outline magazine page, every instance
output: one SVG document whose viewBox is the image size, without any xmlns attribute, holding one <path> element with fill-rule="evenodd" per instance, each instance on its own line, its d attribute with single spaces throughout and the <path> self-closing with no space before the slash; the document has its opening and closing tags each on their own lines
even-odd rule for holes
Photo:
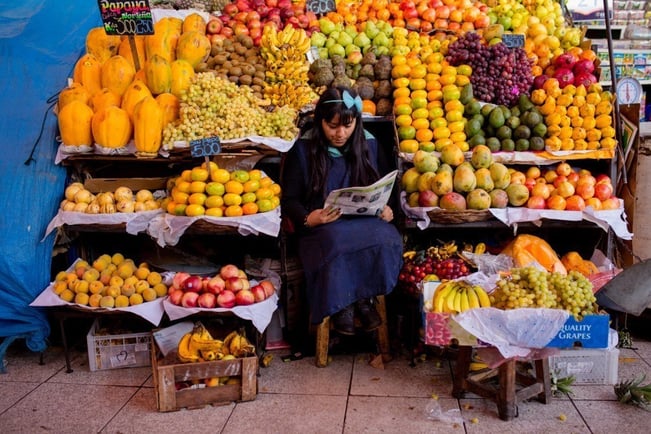
<svg viewBox="0 0 651 434">
<path fill-rule="evenodd" d="M 379 215 L 386 204 L 388 203 L 398 171 L 394 170 L 386 175 L 382 178 L 369 186 L 353 187 L 345 188 L 334 190 L 329 194 L 324 204 L 324 208 L 332 207 L 341 209 L 342 214 L 349 215 Z"/>
</svg>

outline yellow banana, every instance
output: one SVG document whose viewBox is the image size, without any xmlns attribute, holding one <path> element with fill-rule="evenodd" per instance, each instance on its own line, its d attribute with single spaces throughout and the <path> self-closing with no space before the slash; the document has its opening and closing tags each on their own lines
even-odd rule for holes
<svg viewBox="0 0 651 434">
<path fill-rule="evenodd" d="M 224 338 L 223 342 L 223 346 L 228 349 L 230 346 L 231 342 L 238 334 L 239 333 L 235 330 L 231 332 Z"/>
<path fill-rule="evenodd" d="M 455 310 L 455 299 L 457 292 L 457 287 L 455 283 L 453 281 L 452 285 L 452 288 L 448 294 L 445 299 L 445 308 L 446 308 L 448 312 L 454 312 Z"/>
<path fill-rule="evenodd" d="M 476 371 L 488 368 L 488 366 L 486 363 L 478 362 L 471 362 L 469 366 L 470 371 Z"/>
<path fill-rule="evenodd" d="M 455 290 L 454 303 L 454 311 L 458 313 L 459 312 L 461 312 L 461 307 L 462 289 L 458 286 Z"/>
<path fill-rule="evenodd" d="M 480 242 L 475 246 L 474 253 L 477 254 L 482 254 L 486 252 L 486 244 L 482 242 Z"/>
<path fill-rule="evenodd" d="M 460 292 L 461 296 L 460 301 L 460 312 L 465 311 L 470 309 L 469 300 L 469 294 L 468 296 L 469 288 L 467 287 L 463 287 L 463 288 Z"/>
<path fill-rule="evenodd" d="M 177 350 L 178 359 L 185 363 L 198 362 L 200 357 L 199 354 L 191 351 L 189 344 L 191 339 L 192 333 L 187 333 L 181 338 Z"/>
<path fill-rule="evenodd" d="M 469 307 L 472 308 L 476 308 L 480 307 L 480 304 L 479 299 L 474 286 L 470 286 L 467 290 L 468 291 L 468 295 Z"/>
<path fill-rule="evenodd" d="M 440 284 L 436 287 L 432 303 L 434 312 L 444 312 L 444 305 L 446 302 L 446 298 L 453 287 L 450 281 L 445 281 Z"/>
<path fill-rule="evenodd" d="M 413 259 L 415 256 L 417 252 L 414 250 L 410 250 L 412 251 L 407 251 L 403 253 L 403 259 Z"/>
<path fill-rule="evenodd" d="M 481 307 L 490 307 L 491 305 L 490 300 L 487 293 L 486 292 L 482 287 L 478 285 L 474 285 L 473 288 L 475 291 L 478 297 L 479 301 Z"/>
</svg>

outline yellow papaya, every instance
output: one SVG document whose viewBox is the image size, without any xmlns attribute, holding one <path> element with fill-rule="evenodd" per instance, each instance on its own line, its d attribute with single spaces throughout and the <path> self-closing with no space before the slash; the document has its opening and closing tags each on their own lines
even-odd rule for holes
<svg viewBox="0 0 651 434">
<path fill-rule="evenodd" d="M 141 35 L 135 35 L 133 38 L 137 56 L 137 67 L 134 55 L 129 38 L 124 38 L 121 42 L 118 49 L 118 54 L 124 57 L 131 63 L 135 70 L 139 70 L 143 65 L 146 59 L 145 52 L 145 37 Z"/>
<path fill-rule="evenodd" d="M 136 80 L 131 83 L 127 89 L 122 97 L 121 108 L 125 110 L 129 115 L 129 116 L 133 123 L 133 112 L 136 104 L 146 97 L 153 95 L 149 89 L 142 81 Z"/>
<path fill-rule="evenodd" d="M 195 70 L 200 63 L 205 61 L 210 54 L 211 48 L 210 40 L 205 35 L 205 34 L 198 31 L 189 31 L 180 36 L 176 50 L 176 58 L 187 60 L 192 65 Z"/>
<path fill-rule="evenodd" d="M 194 68 L 187 60 L 181 59 L 177 59 L 170 64 L 171 72 L 171 88 L 170 92 L 179 98 L 190 85 L 195 74 Z"/>
<path fill-rule="evenodd" d="M 156 99 L 157 102 L 163 111 L 163 128 L 169 123 L 179 118 L 180 102 L 179 98 L 171 93 L 162 93 L 157 96 Z"/>
<path fill-rule="evenodd" d="M 107 106 L 94 114 L 92 120 L 92 131 L 94 140 L 99 145 L 108 148 L 122 148 L 126 146 L 131 138 L 132 128 L 132 124 L 126 111 L 119 107 L 115 106 Z"/>
<path fill-rule="evenodd" d="M 562 274 L 567 274 L 567 270 L 554 250 L 546 241 L 539 237 L 529 234 L 520 234 L 504 249 L 502 253 L 512 256 L 516 267 L 524 267 L 532 265 L 534 261 L 550 272 L 558 272 Z"/>
<path fill-rule="evenodd" d="M 102 63 L 93 55 L 87 53 L 79 58 L 75 65 L 73 72 L 73 81 L 82 84 L 88 91 L 91 96 L 98 92 L 102 89 L 101 80 L 101 67 Z"/>
<path fill-rule="evenodd" d="M 60 91 L 58 100 L 57 104 L 58 106 L 58 110 L 62 109 L 66 105 L 74 100 L 78 100 L 85 104 L 89 105 L 90 95 L 88 91 L 81 83 L 74 82 L 69 86 Z"/>
<path fill-rule="evenodd" d="M 121 96 L 107 88 L 103 88 L 92 97 L 91 101 L 91 105 L 94 111 L 96 112 L 107 106 L 114 105 L 119 107 L 121 104 Z"/>
<path fill-rule="evenodd" d="M 134 113 L 134 141 L 138 156 L 143 157 L 155 157 L 157 154 L 162 142 L 162 136 L 164 116 L 163 110 L 158 103 L 153 97 L 146 97 L 135 106 Z"/>
<path fill-rule="evenodd" d="M 57 114 L 60 134 L 63 145 L 68 146 L 90 146 L 93 142 L 91 123 L 93 115 L 93 110 L 86 104 L 78 100 L 73 100 L 61 108 Z"/>
<path fill-rule="evenodd" d="M 119 55 L 114 55 L 102 64 L 101 79 L 102 87 L 107 88 L 121 96 L 122 96 L 133 80 L 135 73 L 135 69 L 127 59 Z"/>
<path fill-rule="evenodd" d="M 98 27 L 95 27 L 89 30 L 87 34 L 85 44 L 87 53 L 92 55 L 102 64 L 111 57 L 117 54 L 117 53 L 121 40 L 120 36 L 107 34 L 102 26 Z"/>
<path fill-rule="evenodd" d="M 171 88 L 172 75 L 170 63 L 163 56 L 155 55 L 146 61 L 144 68 L 147 86 L 153 95 L 157 95 L 163 93 L 170 92 Z"/>
</svg>

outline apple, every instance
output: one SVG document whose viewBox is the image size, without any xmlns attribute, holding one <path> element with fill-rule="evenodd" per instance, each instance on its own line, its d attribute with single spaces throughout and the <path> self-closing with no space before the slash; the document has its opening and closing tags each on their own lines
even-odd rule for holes
<svg viewBox="0 0 651 434">
<path fill-rule="evenodd" d="M 224 291 L 220 293 L 217 297 L 216 302 L 217 306 L 224 308 L 230 308 L 235 306 L 235 295 L 232 291 L 228 290 L 224 290 Z"/>
<path fill-rule="evenodd" d="M 565 162 L 563 162 L 558 164 L 555 170 L 558 175 L 563 175 L 567 177 L 573 170 L 569 163 Z"/>
<path fill-rule="evenodd" d="M 204 292 L 211 293 L 217 295 L 222 292 L 225 288 L 225 281 L 219 276 L 215 276 L 208 279 Z"/>
<path fill-rule="evenodd" d="M 255 297 L 253 293 L 249 290 L 241 290 L 235 294 L 235 301 L 236 305 L 250 305 L 256 302 Z"/>
<path fill-rule="evenodd" d="M 236 265 L 230 264 L 228 264 L 221 267 L 220 270 L 219 274 L 221 278 L 225 280 L 232 277 L 239 277 L 239 269 Z"/>
<path fill-rule="evenodd" d="M 544 198 L 540 196 L 530 196 L 528 200 L 527 199 L 526 207 L 530 209 L 543 209 L 547 208 L 546 202 L 545 198 Z"/>
<path fill-rule="evenodd" d="M 268 7 L 273 8 L 277 7 L 278 5 L 278 0 L 265 0 L 265 3 Z"/>
<path fill-rule="evenodd" d="M 310 18 L 305 14 L 301 14 L 297 16 L 298 23 L 300 28 L 305 29 L 309 27 L 310 23 Z"/>
<path fill-rule="evenodd" d="M 618 198 L 614 196 L 612 196 L 602 201 L 602 210 L 616 210 L 620 208 L 620 202 Z"/>
<path fill-rule="evenodd" d="M 184 282 L 190 275 L 189 273 L 181 272 L 177 272 L 174 276 L 173 278 L 172 287 L 176 289 L 182 289 L 183 287 Z"/>
<path fill-rule="evenodd" d="M 197 302 L 199 307 L 213 309 L 216 305 L 216 295 L 212 293 L 202 293 L 198 298 Z"/>
<path fill-rule="evenodd" d="M 181 300 L 184 294 L 183 290 L 171 288 L 169 292 L 168 293 L 168 297 L 170 302 L 175 305 L 181 305 Z"/>
<path fill-rule="evenodd" d="M 577 184 L 576 189 L 576 194 L 577 194 L 585 200 L 586 200 L 594 196 L 595 192 L 595 189 L 593 184 L 589 183 L 580 183 L 582 184 Z"/>
<path fill-rule="evenodd" d="M 243 280 L 238 277 L 231 277 L 226 279 L 225 280 L 225 290 L 227 290 L 234 293 L 239 291 L 243 289 Z"/>
<path fill-rule="evenodd" d="M 201 291 L 203 287 L 202 278 L 198 276 L 191 276 L 184 280 L 182 289 L 186 292 L 193 292 L 197 293 Z"/>
<path fill-rule="evenodd" d="M 221 29 L 223 28 L 223 24 L 221 20 L 218 18 L 211 18 L 206 25 L 206 32 L 211 35 L 220 33 Z"/>
<path fill-rule="evenodd" d="M 613 189 L 612 185 L 606 182 L 597 182 L 594 187 L 594 196 L 601 200 L 602 202 L 612 197 L 613 193 Z"/>
<path fill-rule="evenodd" d="M 597 183 L 604 182 L 606 182 L 612 184 L 611 179 L 608 175 L 601 173 L 603 174 L 598 174 L 595 178 Z"/>
<path fill-rule="evenodd" d="M 292 0 L 278 0 L 277 3 L 277 7 L 282 10 L 283 9 L 292 9 Z"/>
<path fill-rule="evenodd" d="M 235 15 L 239 10 L 237 5 L 234 3 L 227 3 L 222 9 L 223 16 L 224 15 L 226 15 L 231 17 Z"/>
<path fill-rule="evenodd" d="M 247 12 L 251 10 L 251 6 L 249 5 L 248 1 L 244 0 L 236 0 L 234 3 L 239 11 L 243 11 Z"/>
<path fill-rule="evenodd" d="M 255 299 L 256 304 L 258 302 L 264 301 L 267 297 L 266 293 L 263 286 L 259 284 L 252 286 L 250 292 L 254 293 L 253 294 Z"/>
<path fill-rule="evenodd" d="M 232 28 L 230 27 L 224 26 L 220 34 L 224 35 L 227 39 L 228 38 L 232 37 L 234 33 Z"/>
<path fill-rule="evenodd" d="M 197 292 L 184 292 L 181 299 L 181 304 L 183 307 L 190 308 L 197 307 L 199 295 Z"/>
<path fill-rule="evenodd" d="M 264 288 L 266 295 L 267 299 L 268 298 L 275 293 L 275 288 L 272 282 L 268 280 L 264 280 L 260 282 L 260 285 Z"/>
<path fill-rule="evenodd" d="M 241 278 L 246 279 L 248 278 L 244 270 L 240 269 L 238 269 L 238 272 L 237 277 Z"/>
<path fill-rule="evenodd" d="M 264 4 L 260 6 L 256 8 L 256 9 L 259 14 L 261 19 L 266 18 L 271 10 L 270 7 L 265 4 Z"/>
</svg>

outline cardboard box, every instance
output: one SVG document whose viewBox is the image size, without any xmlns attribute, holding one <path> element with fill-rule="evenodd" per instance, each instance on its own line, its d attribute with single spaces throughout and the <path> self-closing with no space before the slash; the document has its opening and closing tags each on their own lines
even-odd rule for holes
<svg viewBox="0 0 651 434">
<path fill-rule="evenodd" d="M 162 412 L 176 411 L 184 408 L 188 409 L 199 408 L 209 405 L 221 405 L 234 402 L 255 400 L 257 393 L 258 357 L 254 356 L 229 360 L 212 361 L 193 363 L 180 363 L 175 352 L 163 357 L 158 350 L 155 340 L 151 341 L 151 360 L 157 405 L 158 410 Z M 213 387 L 207 387 L 201 382 L 207 378 L 226 376 L 235 377 L 240 380 L 238 384 L 226 384 Z"/>
<path fill-rule="evenodd" d="M 573 349 L 561 350 L 559 355 L 553 356 L 549 358 L 550 371 L 560 378 L 571 376 L 575 378 L 574 384 L 588 384 L 613 385 L 617 383 L 618 379 L 618 361 L 619 351 L 617 348 L 609 349 L 595 349 L 575 348 Z"/>
<path fill-rule="evenodd" d="M 150 355 L 151 332 L 112 334 L 99 334 L 101 331 L 99 318 L 94 321 L 87 335 L 87 347 L 89 363 L 89 370 L 94 371 L 121 368 L 149 366 L 151 362 Z"/>
</svg>

